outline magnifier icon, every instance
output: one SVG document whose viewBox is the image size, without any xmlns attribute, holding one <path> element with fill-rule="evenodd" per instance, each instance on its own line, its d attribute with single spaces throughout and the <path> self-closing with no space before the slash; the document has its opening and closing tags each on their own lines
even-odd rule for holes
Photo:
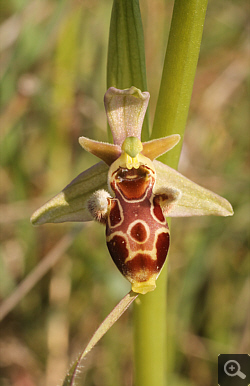
<svg viewBox="0 0 250 386">
<path fill-rule="evenodd" d="M 240 371 L 242 370 L 241 369 L 240 364 L 235 360 L 230 360 L 226 362 L 224 366 L 224 371 L 227 375 L 232 377 L 234 376 L 238 376 L 242 379 L 245 379 L 247 375 Z"/>
</svg>

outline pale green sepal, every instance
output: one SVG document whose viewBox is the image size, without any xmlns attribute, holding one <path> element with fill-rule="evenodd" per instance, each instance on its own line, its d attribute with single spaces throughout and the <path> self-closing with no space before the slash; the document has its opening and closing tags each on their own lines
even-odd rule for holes
<svg viewBox="0 0 250 386">
<path fill-rule="evenodd" d="M 108 166 L 102 162 L 99 163 L 80 174 L 58 194 L 35 212 L 31 218 L 31 222 L 35 225 L 39 225 L 47 223 L 58 223 L 70 221 L 75 222 L 89 221 L 93 219 L 86 206 L 86 203 L 92 194 L 99 189 L 107 189 L 107 180 Z"/>
<path fill-rule="evenodd" d="M 148 104 L 150 96 L 148 92 L 142 92 L 138 89 L 134 87 L 128 89 L 122 90 L 110 87 L 105 94 L 104 101 L 106 112 L 113 138 L 114 144 L 121 146 L 127 137 L 136 137 L 141 140 L 141 131 L 144 118 Z"/>
<path fill-rule="evenodd" d="M 170 167 L 156 160 L 152 162 L 154 164 L 157 176 L 154 192 L 160 194 L 163 192 L 165 193 L 167 188 L 180 191 L 181 193 L 180 197 L 172 207 L 170 211 L 166 215 L 169 217 L 176 217 L 199 216 L 206 215 L 229 216 L 233 215 L 233 210 L 231 204 L 226 199 L 202 187 L 188 179 Z"/>
<path fill-rule="evenodd" d="M 80 137 L 79 140 L 80 145 L 87 151 L 91 153 L 96 156 L 102 160 L 108 165 L 110 166 L 121 154 L 121 150 L 120 146 L 108 143 L 92 140 L 88 138 L 84 137 Z"/>
<path fill-rule="evenodd" d="M 143 147 L 142 154 L 149 158 L 153 160 L 163 154 L 170 150 L 176 145 L 177 145 L 181 138 L 179 134 L 175 134 L 157 139 L 142 143 Z"/>
</svg>

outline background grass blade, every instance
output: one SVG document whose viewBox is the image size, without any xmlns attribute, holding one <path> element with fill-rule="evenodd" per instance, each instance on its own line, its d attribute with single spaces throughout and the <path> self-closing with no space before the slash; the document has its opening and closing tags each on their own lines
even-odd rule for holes
<svg viewBox="0 0 250 386">
<path fill-rule="evenodd" d="M 84 350 L 73 364 L 68 373 L 63 383 L 63 386 L 75 386 L 75 382 L 77 374 L 79 373 L 79 369 L 80 363 L 84 358 L 92 349 L 103 336 L 113 325 L 127 309 L 133 301 L 137 298 L 138 294 L 130 291 L 114 308 L 110 313 L 105 319 L 95 332 Z"/>
</svg>

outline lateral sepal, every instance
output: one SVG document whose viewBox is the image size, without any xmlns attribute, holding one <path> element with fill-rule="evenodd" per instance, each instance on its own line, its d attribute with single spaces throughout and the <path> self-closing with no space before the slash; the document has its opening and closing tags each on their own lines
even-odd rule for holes
<svg viewBox="0 0 250 386">
<path fill-rule="evenodd" d="M 93 220 L 87 207 L 87 203 L 93 193 L 99 189 L 107 189 L 107 180 L 108 166 L 102 162 L 99 163 L 80 174 L 58 194 L 41 207 L 32 215 L 31 219 L 32 225 L 41 225 L 47 223 L 59 223 L 71 221 L 72 222 L 80 222 Z"/>
<path fill-rule="evenodd" d="M 154 189 L 154 194 L 159 194 L 164 193 L 165 189 L 179 190 L 181 192 L 181 196 L 171 208 L 170 212 L 164 214 L 170 217 L 177 217 L 200 216 L 206 215 L 229 216 L 233 216 L 233 209 L 230 203 L 226 199 L 199 185 L 193 182 L 175 170 L 164 164 L 155 160 L 153 162 L 156 172 L 156 183 Z"/>
</svg>

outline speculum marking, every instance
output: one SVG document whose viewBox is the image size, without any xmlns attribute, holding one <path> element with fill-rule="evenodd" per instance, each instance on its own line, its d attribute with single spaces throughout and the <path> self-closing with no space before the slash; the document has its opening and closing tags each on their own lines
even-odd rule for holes
<svg viewBox="0 0 250 386">
<path fill-rule="evenodd" d="M 130 225 L 128 229 L 128 232 L 131 238 L 138 243 L 142 243 L 146 242 L 149 236 L 150 231 L 148 226 L 145 222 L 141 220 L 137 220 Z"/>
</svg>

